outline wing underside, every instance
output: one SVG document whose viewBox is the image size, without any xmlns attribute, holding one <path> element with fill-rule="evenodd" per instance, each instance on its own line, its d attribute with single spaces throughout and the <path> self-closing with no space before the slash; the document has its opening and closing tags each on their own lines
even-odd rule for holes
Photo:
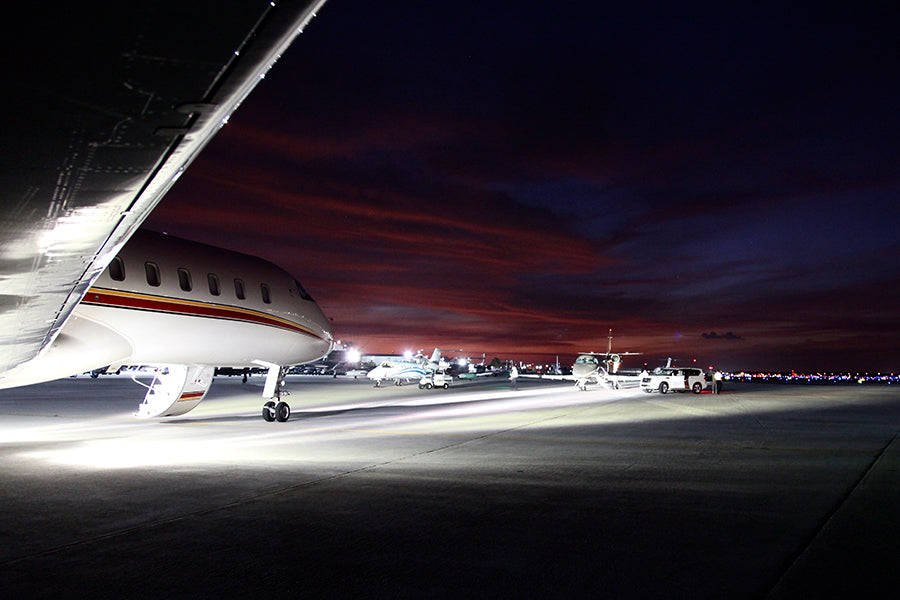
<svg viewBox="0 0 900 600">
<path fill-rule="evenodd" d="M 64 3 L 49 8 L 43 3 L 22 4 L 7 24 L 6 47 L 11 50 L 5 60 L 0 132 L 0 208 L 0 374 L 29 359 L 48 346 L 94 280 L 180 175 L 326 0 L 244 0 L 240 2 L 164 2 Z"/>
</svg>

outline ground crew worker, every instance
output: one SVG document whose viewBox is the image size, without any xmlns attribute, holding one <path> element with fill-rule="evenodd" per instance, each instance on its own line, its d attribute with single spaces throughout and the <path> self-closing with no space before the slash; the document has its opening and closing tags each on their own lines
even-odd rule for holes
<svg viewBox="0 0 900 600">
<path fill-rule="evenodd" d="M 712 392 L 713 394 L 717 394 L 721 392 L 722 386 L 722 373 L 717 370 L 713 373 Z"/>
</svg>

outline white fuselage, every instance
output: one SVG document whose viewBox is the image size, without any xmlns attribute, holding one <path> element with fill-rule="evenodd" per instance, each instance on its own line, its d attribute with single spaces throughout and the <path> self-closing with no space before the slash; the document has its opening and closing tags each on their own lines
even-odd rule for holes
<svg viewBox="0 0 900 600">
<path fill-rule="evenodd" d="M 368 378 L 377 382 L 381 382 L 386 379 L 398 381 L 401 380 L 418 380 L 428 372 L 424 364 L 416 362 L 385 362 L 367 373 Z"/>
<path fill-rule="evenodd" d="M 0 380 L 0 388 L 47 381 L 111 365 L 166 365 L 171 364 L 244 367 L 263 362 L 287 366 L 318 360 L 332 350 L 333 337 L 329 323 L 319 307 L 291 275 L 263 259 L 143 230 L 137 232 L 87 292 L 55 341 L 36 358 L 6 373 Z"/>
</svg>

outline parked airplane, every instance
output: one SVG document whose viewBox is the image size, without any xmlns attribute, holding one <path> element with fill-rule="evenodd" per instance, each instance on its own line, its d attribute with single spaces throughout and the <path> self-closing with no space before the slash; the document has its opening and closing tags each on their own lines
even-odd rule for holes
<svg viewBox="0 0 900 600">
<path fill-rule="evenodd" d="M 395 385 L 402 385 L 403 381 L 409 382 L 411 380 L 419 381 L 424 376 L 440 368 L 445 368 L 448 364 L 441 360 L 441 349 L 435 348 L 430 358 L 420 354 L 405 360 L 386 360 L 368 372 L 367 377 L 375 382 L 375 387 L 380 387 L 385 380 L 393 380 Z"/>
<path fill-rule="evenodd" d="M 461 359 L 460 365 L 467 370 L 468 374 L 475 375 L 484 374 L 487 368 L 485 362 L 487 354 L 483 353 L 480 363 L 474 363 L 470 358 Z"/>
<path fill-rule="evenodd" d="M 73 367 L 121 356 L 131 360 L 146 353 L 145 338 L 130 339 L 120 331 L 132 331 L 121 323 L 98 326 L 93 313 L 100 309 L 152 312 L 145 307 L 122 308 L 128 302 L 149 302 L 153 310 L 177 306 L 186 314 L 198 309 L 184 293 L 154 298 L 155 292 L 130 292 L 135 267 L 128 267 L 128 282 L 97 283 L 107 267 L 169 189 L 324 4 L 326 0 L 248 0 L 214 5 L 157 0 L 117 4 L 99 11 L 77 4 L 49 11 L 39 3 L 21 4 L 5 40 L 9 48 L 29 48 L 20 60 L 8 61 L 0 122 L 4 152 L 0 167 L 0 281 L 0 387 L 42 378 L 35 366 L 55 356 L 71 356 Z M 228 303 L 215 318 L 257 324 L 256 328 L 227 326 L 233 337 L 214 336 L 222 348 L 169 331 L 157 331 L 154 359 L 167 364 L 216 365 L 220 354 L 200 355 L 193 351 L 259 346 L 277 332 L 270 344 L 283 350 L 285 329 L 302 328 L 309 302 L 287 317 L 281 314 L 282 282 L 270 280 L 271 306 L 261 307 Z M 276 363 L 314 355 L 331 341 L 310 325 L 311 336 L 322 335 L 315 351 L 259 353 L 255 359 Z M 193 388 L 205 379 L 205 372 L 184 375 L 183 393 L 202 398 Z M 214 272 L 199 263 L 190 266 L 190 277 L 201 279 Z M 160 241 L 158 266 L 169 265 L 167 243 Z M 148 414 L 173 414 L 153 401 Z M 277 373 L 266 382 L 277 397 Z M 257 281 L 240 270 L 229 276 Z M 59 365 L 46 368 L 48 373 L 69 370 Z M 171 275 L 160 271 L 161 289 Z M 182 342 L 165 346 L 170 334 Z M 189 406 L 184 396 L 178 409 Z M 156 262 L 154 253 L 142 261 Z M 75 345 L 81 352 L 65 351 Z"/>
<path fill-rule="evenodd" d="M 496 374 L 485 362 L 485 353 L 482 354 L 481 362 L 477 363 L 471 362 L 470 358 L 461 358 L 459 361 L 459 370 L 456 375 L 460 379 L 475 379 L 479 377 L 492 376 Z"/>
<path fill-rule="evenodd" d="M 288 366 L 319 360 L 331 351 L 334 340 L 330 325 L 317 304 L 293 276 L 263 259 L 140 229 L 90 288 L 52 344 L 37 357 L 10 370 L 0 380 L 1 389 L 57 379 L 110 365 L 109 371 L 124 365 L 151 365 L 159 368 L 138 413 L 140 417 L 180 416 L 195 407 L 207 394 L 215 367 L 235 368 L 257 366 L 268 368 L 263 416 L 267 420 L 287 421 L 291 407 L 281 399 L 283 370 Z"/>
<path fill-rule="evenodd" d="M 641 353 L 627 352 L 612 353 L 612 328 L 608 333 L 608 345 L 606 353 L 581 353 L 572 367 L 572 376 L 575 380 L 578 388 L 585 392 L 588 383 L 603 383 L 615 389 L 619 388 L 623 382 L 622 377 L 616 376 L 621 363 L 621 356 L 637 355 Z"/>
<path fill-rule="evenodd" d="M 627 376 L 617 375 L 623 356 L 638 355 L 642 353 L 626 352 L 612 353 L 612 328 L 608 333 L 608 347 L 605 353 L 590 352 L 580 353 L 572 367 L 572 375 L 542 375 L 541 378 L 547 379 L 574 380 L 577 387 L 583 391 L 587 390 L 587 385 L 593 383 L 597 384 L 602 383 L 617 390 L 625 381 Z M 629 377 L 637 383 L 639 383 L 639 379 Z"/>
</svg>

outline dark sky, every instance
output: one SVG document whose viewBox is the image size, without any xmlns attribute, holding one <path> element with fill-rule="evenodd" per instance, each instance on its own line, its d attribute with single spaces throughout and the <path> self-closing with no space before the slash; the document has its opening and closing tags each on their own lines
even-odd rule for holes
<svg viewBox="0 0 900 600">
<path fill-rule="evenodd" d="M 297 275 L 333 320 L 336 334 L 372 353 L 439 347 L 504 358 L 546 356 L 570 360 L 576 352 L 605 349 L 607 329 L 615 330 L 614 349 L 645 352 L 626 367 L 671 356 L 728 369 L 822 371 L 900 371 L 900 20 L 896 1 L 831 6 L 818 2 L 457 2 L 331 0 L 149 218 L 149 227 L 267 257 Z"/>
</svg>

